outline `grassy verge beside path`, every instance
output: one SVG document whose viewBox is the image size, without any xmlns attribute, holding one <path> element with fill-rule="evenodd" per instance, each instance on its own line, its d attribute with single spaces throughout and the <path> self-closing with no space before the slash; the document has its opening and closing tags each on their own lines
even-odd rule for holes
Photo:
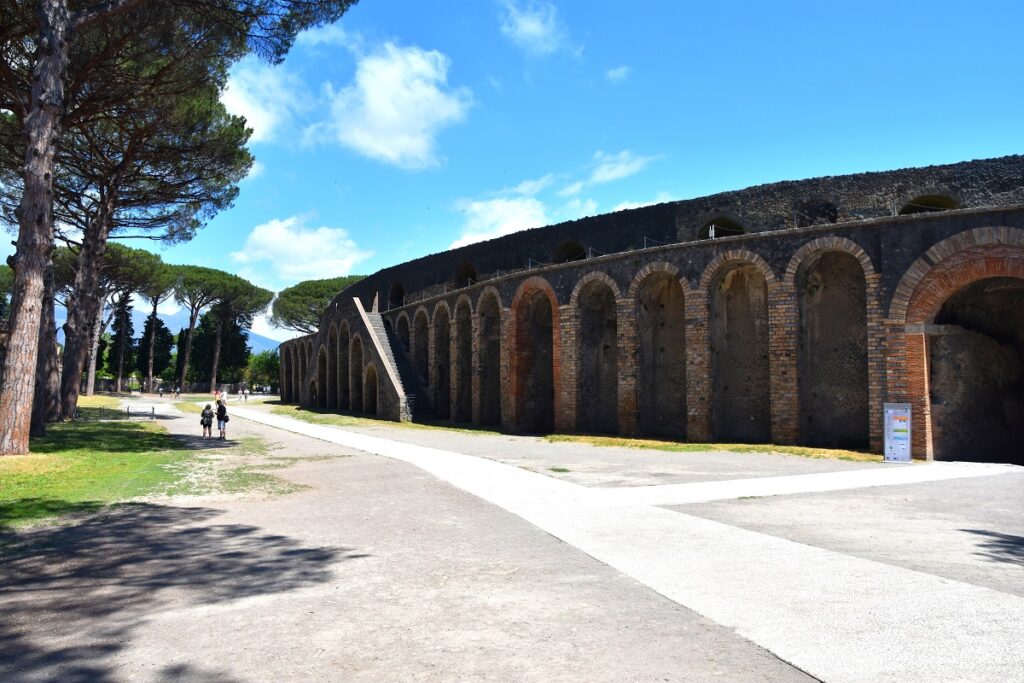
<svg viewBox="0 0 1024 683">
<path fill-rule="evenodd" d="M 782 454 L 809 458 L 834 459 L 868 462 L 882 462 L 882 456 L 859 451 L 766 444 L 739 444 L 695 443 L 602 436 L 567 434 L 552 434 L 539 437 L 550 443 L 564 442 L 586 444 L 591 446 L 629 448 L 670 452 L 716 452 Z M 294 418 L 310 423 L 330 426 L 367 428 L 384 426 L 410 429 L 437 430 L 480 435 L 496 435 L 504 433 L 493 429 L 443 424 L 395 422 L 306 409 L 291 405 L 275 405 L 270 408 L 270 413 Z"/>
</svg>

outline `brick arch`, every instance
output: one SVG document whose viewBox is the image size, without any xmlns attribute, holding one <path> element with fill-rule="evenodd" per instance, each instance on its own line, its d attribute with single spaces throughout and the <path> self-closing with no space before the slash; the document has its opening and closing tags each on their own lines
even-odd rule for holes
<svg viewBox="0 0 1024 683">
<path fill-rule="evenodd" d="M 874 266 L 870 258 L 860 245 L 847 238 L 830 236 L 814 239 L 800 247 L 794 254 L 787 265 L 783 278 L 783 284 L 792 285 L 800 268 L 807 259 L 829 251 L 836 251 L 850 254 L 859 261 L 863 270 L 865 277 L 870 277 L 876 273 Z"/>
<path fill-rule="evenodd" d="M 500 292 L 494 285 L 486 285 L 477 298 L 473 311 L 478 311 L 485 297 L 492 296 L 497 300 L 499 310 L 503 310 L 503 304 Z"/>
<path fill-rule="evenodd" d="M 979 228 L 962 232 L 934 245 L 908 268 L 896 289 L 889 307 L 889 318 L 898 323 L 920 323 L 930 320 L 948 297 L 966 285 L 978 280 L 997 276 L 1024 277 L 1021 271 L 1024 266 L 1024 229 L 1005 228 Z"/>
<path fill-rule="evenodd" d="M 412 320 L 409 315 L 407 310 L 402 310 L 396 317 L 395 325 L 397 331 L 397 326 L 399 321 L 404 318 L 411 331 L 412 327 Z"/>
<path fill-rule="evenodd" d="M 468 306 L 471 314 L 472 315 L 475 309 L 474 308 L 473 303 L 468 294 L 463 293 L 458 296 L 455 303 L 454 310 L 457 311 L 460 306 L 464 304 Z"/>
<path fill-rule="evenodd" d="M 708 289 L 709 285 L 725 266 L 731 263 L 745 263 L 753 265 L 763 275 L 768 286 L 772 288 L 778 281 L 774 273 L 763 257 L 747 249 L 734 249 L 722 253 L 710 262 L 703 272 L 699 282 L 699 288 L 703 290 Z"/>
<path fill-rule="evenodd" d="M 435 305 L 433 313 L 428 316 L 428 321 L 431 327 L 433 326 L 437 318 L 439 310 L 443 307 L 449 316 L 449 321 L 451 318 L 452 312 L 450 307 L 446 301 L 442 300 Z"/>
<path fill-rule="evenodd" d="M 627 291 L 627 298 L 631 299 L 635 299 L 640 288 L 645 280 L 653 274 L 660 273 L 666 274 L 679 281 L 685 293 L 691 290 L 689 283 L 685 277 L 680 277 L 680 269 L 673 264 L 663 261 L 656 261 L 648 264 L 642 267 L 633 278 Z"/>
<path fill-rule="evenodd" d="M 561 374 L 561 336 L 560 309 L 557 297 L 553 288 L 545 278 L 538 276 L 531 276 L 521 283 L 512 300 L 510 307 L 510 320 L 513 331 L 511 335 L 512 348 L 510 353 L 511 367 L 510 377 L 512 414 L 512 426 L 518 426 L 521 418 L 521 403 L 525 389 L 521 384 L 521 377 L 523 366 L 529 355 L 528 345 L 529 341 L 521 323 L 521 310 L 524 300 L 535 292 L 539 292 L 546 296 L 551 306 L 552 328 L 552 367 L 554 424 L 556 431 L 561 425 L 561 406 L 563 402 Z"/>
<path fill-rule="evenodd" d="M 593 282 L 600 282 L 608 286 L 611 290 L 616 300 L 621 299 L 621 290 L 615 281 L 603 271 L 593 271 L 584 275 L 576 284 L 571 295 L 569 305 L 576 306 L 581 291 L 589 284 Z"/>
</svg>

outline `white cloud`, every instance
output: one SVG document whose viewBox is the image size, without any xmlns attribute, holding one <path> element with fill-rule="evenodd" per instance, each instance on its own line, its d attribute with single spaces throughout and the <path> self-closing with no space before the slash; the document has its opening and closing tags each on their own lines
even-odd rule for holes
<svg viewBox="0 0 1024 683">
<path fill-rule="evenodd" d="M 273 219 L 256 227 L 250 232 L 242 249 L 229 255 L 231 260 L 239 266 L 242 276 L 268 288 L 277 290 L 301 280 L 343 276 L 350 274 L 355 265 L 371 256 L 371 252 L 361 250 L 344 229 L 323 226 L 308 228 L 303 217 L 294 216 L 284 219 Z"/>
<path fill-rule="evenodd" d="M 584 181 L 576 181 L 558 191 L 558 196 L 571 196 L 579 194 L 584 189 L 585 185 Z"/>
<path fill-rule="evenodd" d="M 243 180 L 251 180 L 256 178 L 264 174 L 266 170 L 266 166 L 262 163 L 255 160 L 247 175 Z"/>
<path fill-rule="evenodd" d="M 606 79 L 613 84 L 617 84 L 623 82 L 628 77 L 631 72 L 631 68 L 624 65 L 606 71 Z"/>
<path fill-rule="evenodd" d="M 265 142 L 273 139 L 279 129 L 291 123 L 301 103 L 307 101 L 300 78 L 285 71 L 283 67 L 266 65 L 247 59 L 232 69 L 227 86 L 220 99 L 230 113 L 245 117 L 248 125 L 253 131 L 251 142 Z"/>
<path fill-rule="evenodd" d="M 617 154 L 607 154 L 602 151 L 596 152 L 594 156 L 595 166 L 591 173 L 589 181 L 590 184 L 601 184 L 625 178 L 636 174 L 643 170 L 650 162 L 657 158 L 637 156 L 629 150 L 624 150 Z"/>
<path fill-rule="evenodd" d="M 458 203 L 457 207 L 466 217 L 460 237 L 449 246 L 453 249 L 473 243 L 487 240 L 527 229 L 547 225 L 549 221 L 544 204 L 533 197 L 517 197 L 513 198 L 499 198 L 483 200 L 464 200 Z"/>
<path fill-rule="evenodd" d="M 597 203 L 592 199 L 583 199 L 576 197 L 567 202 L 558 210 L 557 215 L 561 220 L 572 220 L 588 216 L 592 216 L 597 214 Z"/>
<path fill-rule="evenodd" d="M 358 34 L 349 34 L 342 26 L 340 22 L 335 22 L 300 32 L 296 38 L 296 44 L 309 46 L 330 45 L 348 47 L 359 43 L 361 39 Z"/>
<path fill-rule="evenodd" d="M 649 201 L 641 202 L 625 201 L 618 204 L 612 209 L 613 212 L 618 211 L 639 208 L 672 201 L 674 199 L 672 195 L 666 192 L 660 192 L 653 200 Z"/>
<path fill-rule="evenodd" d="M 254 318 L 252 325 L 250 329 L 254 333 L 271 339 L 280 342 L 287 341 L 302 336 L 302 333 L 287 329 L 279 328 L 270 324 L 268 313 Z"/>
<path fill-rule="evenodd" d="M 539 178 L 525 180 L 509 190 L 509 193 L 527 196 L 533 196 L 547 188 L 554 182 L 554 174 L 548 174 Z"/>
<path fill-rule="evenodd" d="M 468 88 L 449 88 L 446 81 L 451 59 L 436 50 L 427 51 L 415 46 L 403 48 L 387 41 L 378 51 L 358 59 L 354 83 L 336 92 L 328 83 L 324 90 L 331 108 L 331 120 L 306 129 L 306 140 L 331 139 L 367 157 L 406 169 L 418 169 L 435 166 L 440 162 L 436 149 L 436 138 L 442 129 L 464 120 L 473 99 Z"/>
<path fill-rule="evenodd" d="M 558 18 L 556 7 L 549 2 L 530 0 L 523 2 L 516 0 L 504 0 L 503 4 L 505 12 L 501 19 L 501 32 L 515 45 L 531 56 L 547 56 L 564 49 L 569 49 L 568 37 Z"/>
</svg>

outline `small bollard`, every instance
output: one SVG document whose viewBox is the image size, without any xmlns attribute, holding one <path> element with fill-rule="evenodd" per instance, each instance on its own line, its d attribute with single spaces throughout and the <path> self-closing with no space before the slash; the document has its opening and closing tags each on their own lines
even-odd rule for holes
<svg viewBox="0 0 1024 683">
<path fill-rule="evenodd" d="M 155 406 L 152 406 L 151 409 L 151 419 L 154 420 L 155 420 Z"/>
</svg>

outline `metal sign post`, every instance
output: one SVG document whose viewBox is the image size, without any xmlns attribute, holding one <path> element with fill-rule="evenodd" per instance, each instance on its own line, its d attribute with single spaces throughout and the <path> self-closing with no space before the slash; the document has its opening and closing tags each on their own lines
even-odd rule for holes
<svg viewBox="0 0 1024 683">
<path fill-rule="evenodd" d="M 911 462 L 911 405 L 906 403 L 884 403 L 884 462 L 900 462 L 907 463 Z"/>
</svg>

